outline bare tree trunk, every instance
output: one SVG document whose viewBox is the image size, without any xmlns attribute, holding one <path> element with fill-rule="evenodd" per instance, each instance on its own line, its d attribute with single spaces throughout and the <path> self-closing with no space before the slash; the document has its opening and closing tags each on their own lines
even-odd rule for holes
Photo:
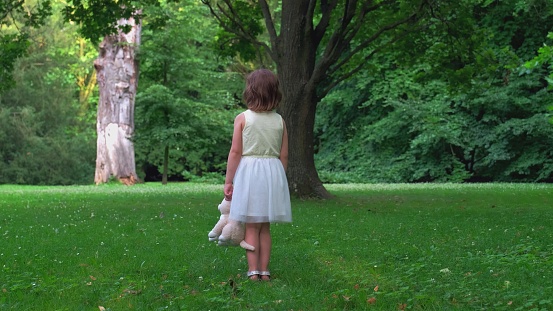
<svg viewBox="0 0 553 311">
<path fill-rule="evenodd" d="M 112 175 L 127 185 L 136 183 L 138 179 L 136 174 L 134 148 L 131 138 L 134 132 L 134 116 L 135 98 L 138 81 L 138 62 L 135 57 L 140 41 L 141 28 L 139 23 L 135 23 L 134 19 L 120 20 L 118 24 L 128 24 L 133 28 L 126 34 L 120 32 L 115 35 L 106 36 L 100 45 L 99 56 L 94 63 L 96 71 L 100 97 L 98 106 L 97 123 L 97 153 L 95 179 L 95 184 L 106 183 Z"/>
</svg>

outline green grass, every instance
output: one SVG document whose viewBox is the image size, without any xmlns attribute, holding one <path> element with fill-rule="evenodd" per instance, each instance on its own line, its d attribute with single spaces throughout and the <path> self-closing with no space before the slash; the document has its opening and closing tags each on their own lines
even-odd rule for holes
<svg viewBox="0 0 553 311">
<path fill-rule="evenodd" d="M 553 185 L 536 184 L 404 185 L 329 185 L 328 189 L 337 197 L 332 200 L 292 200 L 294 223 L 273 225 L 272 283 L 252 283 L 245 279 L 246 263 L 244 252 L 239 248 L 223 248 L 207 241 L 207 234 L 220 216 L 216 206 L 222 198 L 222 187 L 184 183 L 165 186 L 149 184 L 126 187 L 117 185 L 57 187 L 0 186 L 0 310 L 114 310 L 491 310 L 553 310 Z"/>
</svg>

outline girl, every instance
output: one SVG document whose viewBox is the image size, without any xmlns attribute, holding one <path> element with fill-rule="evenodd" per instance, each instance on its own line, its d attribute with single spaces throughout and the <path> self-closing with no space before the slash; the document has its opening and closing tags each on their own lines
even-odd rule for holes
<svg viewBox="0 0 553 311">
<path fill-rule="evenodd" d="M 231 200 L 231 210 L 228 218 L 246 223 L 245 241 L 255 247 L 255 251 L 247 251 L 248 271 L 247 276 L 252 280 L 270 280 L 270 273 L 268 269 L 272 244 L 270 229 L 270 222 L 292 222 L 289 190 L 285 172 L 288 159 L 288 137 L 285 123 L 281 116 L 274 111 L 281 101 L 282 95 L 279 89 L 278 77 L 267 69 L 258 69 L 247 76 L 243 99 L 249 109 L 235 117 L 232 143 L 228 158 L 224 190 L 225 198 Z"/>
</svg>

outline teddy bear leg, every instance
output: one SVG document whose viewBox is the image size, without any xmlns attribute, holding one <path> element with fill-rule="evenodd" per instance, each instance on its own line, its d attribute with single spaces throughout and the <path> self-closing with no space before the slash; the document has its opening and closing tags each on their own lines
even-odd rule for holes
<svg viewBox="0 0 553 311">
<path fill-rule="evenodd" d="M 247 241 L 242 240 L 240 243 L 240 245 L 243 249 L 251 251 L 255 251 L 255 247 L 246 242 Z"/>
<path fill-rule="evenodd" d="M 217 240 L 219 236 L 216 232 L 211 231 L 208 233 L 208 237 L 209 241 L 215 241 Z"/>
</svg>

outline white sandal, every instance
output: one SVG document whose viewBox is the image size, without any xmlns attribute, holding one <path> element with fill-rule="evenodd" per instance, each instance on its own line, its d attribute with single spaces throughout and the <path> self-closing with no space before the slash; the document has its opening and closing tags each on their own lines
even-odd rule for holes
<svg viewBox="0 0 553 311">
<path fill-rule="evenodd" d="M 256 270 L 252 271 L 248 271 L 247 274 L 248 279 L 253 280 L 251 281 L 256 281 L 260 279 L 259 274 L 260 276 L 260 272 Z"/>
<path fill-rule="evenodd" d="M 269 271 L 261 271 L 260 273 L 259 271 L 259 275 L 261 279 L 261 280 L 266 281 L 271 281 L 271 276 Z M 262 277 L 267 277 L 265 278 Z"/>
</svg>

